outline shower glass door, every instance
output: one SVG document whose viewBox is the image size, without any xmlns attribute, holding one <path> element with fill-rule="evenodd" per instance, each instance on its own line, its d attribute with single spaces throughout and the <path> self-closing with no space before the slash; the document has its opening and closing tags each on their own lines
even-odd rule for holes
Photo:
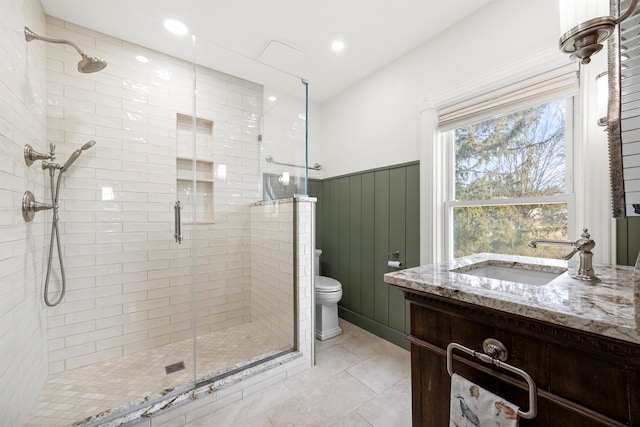
<svg viewBox="0 0 640 427">
<path fill-rule="evenodd" d="M 306 154 L 306 91 L 300 79 L 228 49 L 214 42 L 198 38 L 196 44 L 196 94 L 195 193 L 198 201 L 193 225 L 196 256 L 196 375 L 198 384 L 205 384 L 291 351 L 296 347 L 294 252 L 294 218 L 292 196 L 305 192 L 305 167 L 283 169 L 268 161 L 267 157 L 283 162 L 304 166 Z M 288 200 L 273 201 L 265 195 L 265 180 L 276 172 L 281 176 L 280 187 L 289 191 L 278 193 Z"/>
</svg>

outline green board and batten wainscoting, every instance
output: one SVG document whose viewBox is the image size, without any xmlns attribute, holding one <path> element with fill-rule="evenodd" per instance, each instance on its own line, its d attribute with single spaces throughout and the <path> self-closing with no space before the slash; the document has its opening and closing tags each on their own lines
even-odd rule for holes
<svg viewBox="0 0 640 427">
<path fill-rule="evenodd" d="M 406 348 L 408 344 L 404 338 L 409 332 L 408 306 L 403 297 L 402 292 L 385 284 L 383 278 L 384 273 L 396 270 L 387 267 L 387 254 L 399 250 L 403 268 L 419 266 L 419 162 L 404 164 L 320 180 L 309 180 L 309 195 L 318 198 L 316 209 L 316 246 L 323 251 L 321 259 L 321 274 L 339 280 L 343 287 L 343 297 L 339 305 L 339 316 L 377 335 Z M 640 218 L 617 219 L 617 264 L 633 266 L 640 250 Z"/>
<path fill-rule="evenodd" d="M 320 180 L 309 180 L 309 195 L 318 198 L 316 210 L 316 247 L 322 250 L 320 273 L 340 281 L 343 287 L 343 297 L 339 304 L 339 316 L 352 323 L 405 348 L 410 348 L 404 337 L 409 333 L 409 309 L 402 292 L 385 284 L 383 278 L 384 273 L 398 270 L 387 266 L 387 260 L 400 260 L 404 269 L 418 266 L 420 257 L 419 250 L 419 162 L 404 164 Z M 387 255 L 396 251 L 400 252 L 399 258 Z"/>
</svg>

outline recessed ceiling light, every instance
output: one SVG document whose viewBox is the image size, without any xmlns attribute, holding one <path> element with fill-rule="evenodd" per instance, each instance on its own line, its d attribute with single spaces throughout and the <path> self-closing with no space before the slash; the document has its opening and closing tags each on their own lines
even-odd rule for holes
<svg viewBox="0 0 640 427">
<path fill-rule="evenodd" d="M 342 51 L 343 50 L 345 46 L 343 42 L 341 41 L 334 41 L 331 46 L 331 49 L 336 52 Z"/>
<path fill-rule="evenodd" d="M 142 55 L 136 55 L 135 59 L 139 62 L 145 64 L 149 62 L 149 59 L 146 57 Z"/>
<path fill-rule="evenodd" d="M 270 97 L 269 95 L 267 99 L 272 102 L 275 102 L 277 99 L 277 97 L 272 95 Z"/>
<path fill-rule="evenodd" d="M 188 31 L 188 29 L 186 25 L 179 21 L 174 19 L 165 19 L 164 24 L 165 28 L 172 33 L 178 35 L 185 35 Z"/>
</svg>

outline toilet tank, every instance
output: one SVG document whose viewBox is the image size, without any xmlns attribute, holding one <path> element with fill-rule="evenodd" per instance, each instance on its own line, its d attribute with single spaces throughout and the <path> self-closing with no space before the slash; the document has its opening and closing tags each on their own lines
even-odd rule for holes
<svg viewBox="0 0 640 427">
<path fill-rule="evenodd" d="M 320 255 L 322 254 L 322 250 L 318 249 L 315 250 L 314 265 L 314 274 L 315 276 L 319 276 L 320 274 Z"/>
</svg>

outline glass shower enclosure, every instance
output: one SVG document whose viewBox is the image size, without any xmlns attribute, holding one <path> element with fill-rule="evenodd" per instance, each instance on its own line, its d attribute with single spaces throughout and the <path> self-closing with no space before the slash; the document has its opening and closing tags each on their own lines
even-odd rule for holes
<svg viewBox="0 0 640 427">
<path fill-rule="evenodd" d="M 59 222 L 67 280 L 66 296 L 57 307 L 41 307 L 47 330 L 44 346 L 48 355 L 48 374 L 29 425 L 99 424 L 122 418 L 126 413 L 144 412 L 151 403 L 181 394 L 295 350 L 297 334 L 293 195 L 306 193 L 306 157 L 307 85 L 299 78 L 192 35 L 184 39 L 185 58 L 174 57 L 50 17 L 43 32 L 92 45 L 90 51 L 110 64 L 100 73 L 81 75 L 74 70 L 73 54 L 60 45 L 47 46 L 48 143 L 55 143 L 60 157 L 67 158 L 80 144 L 93 139 L 97 145 L 83 154 L 61 183 Z M 53 268 L 50 291 L 53 298 L 60 293 L 60 268 Z M 260 81 L 245 78 L 246 70 L 259 71 Z M 36 221 L 49 225 L 52 215 L 40 213 Z M 46 198 L 48 188 L 44 180 L 36 196 Z M 204 56 L 217 58 L 211 63 L 197 62 Z M 46 260 L 40 259 L 37 268 L 44 269 Z M 48 240 L 47 230 L 36 239 Z"/>
</svg>

